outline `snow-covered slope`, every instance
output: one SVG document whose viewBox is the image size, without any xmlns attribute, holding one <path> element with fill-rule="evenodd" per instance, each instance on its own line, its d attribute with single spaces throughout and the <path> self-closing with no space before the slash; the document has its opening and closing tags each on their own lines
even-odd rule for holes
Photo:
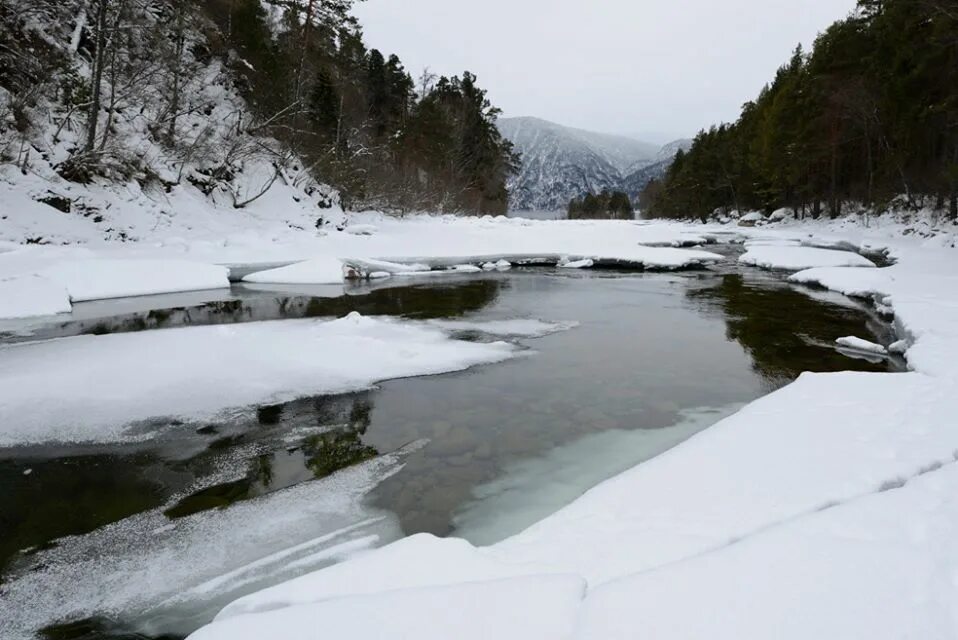
<svg viewBox="0 0 958 640">
<path fill-rule="evenodd" d="M 522 169 L 509 183 L 511 209 L 516 210 L 564 210 L 571 199 L 588 192 L 598 193 L 603 190 L 623 190 L 635 199 L 650 179 L 664 174 L 678 150 L 688 146 L 689 140 L 678 140 L 661 147 L 624 136 L 605 134 L 567 127 L 533 117 L 500 119 L 499 126 L 503 135 L 513 143 L 522 156 Z"/>
<path fill-rule="evenodd" d="M 567 127 L 536 118 L 524 117 L 499 120 L 500 129 L 522 155 L 522 171 L 509 182 L 511 208 L 515 210 L 564 210 L 571 199 L 584 193 L 618 188 L 624 174 L 638 164 L 651 162 L 658 152 L 658 147 L 625 137 L 596 133 Z"/>
</svg>

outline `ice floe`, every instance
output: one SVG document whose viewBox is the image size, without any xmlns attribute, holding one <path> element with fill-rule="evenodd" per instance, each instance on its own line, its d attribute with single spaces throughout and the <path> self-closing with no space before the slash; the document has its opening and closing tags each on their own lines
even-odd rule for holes
<svg viewBox="0 0 958 640">
<path fill-rule="evenodd" d="M 816 267 L 876 267 L 873 262 L 857 253 L 800 246 L 785 246 L 774 244 L 768 245 L 751 245 L 739 259 L 741 263 L 768 269 L 792 271 L 798 271 Z"/>
<path fill-rule="evenodd" d="M 53 441 L 101 442 L 149 436 L 153 433 L 127 429 L 131 423 L 167 416 L 189 419 L 211 418 L 223 410 L 263 403 L 271 404 L 309 395 L 341 393 L 366 388 L 380 380 L 447 372 L 509 359 L 517 348 L 505 343 L 476 343 L 453 340 L 440 330 L 423 324 L 351 315 L 335 321 L 295 320 L 81 337 L 0 347 L 0 446 Z"/>
<path fill-rule="evenodd" d="M 48 279 L 37 276 L 23 276 L 0 281 L 0 319 L 24 318 L 69 313 L 72 308 L 69 295 L 66 288 Z"/>
</svg>

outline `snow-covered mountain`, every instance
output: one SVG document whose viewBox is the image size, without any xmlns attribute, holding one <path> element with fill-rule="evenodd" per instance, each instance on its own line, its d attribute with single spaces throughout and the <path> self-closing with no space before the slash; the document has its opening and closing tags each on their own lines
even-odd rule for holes
<svg viewBox="0 0 958 640">
<path fill-rule="evenodd" d="M 678 141 L 662 147 L 626 137 L 594 132 L 568 127 L 534 117 L 503 118 L 498 123 L 502 134 L 513 143 L 522 156 L 522 170 L 510 180 L 510 208 L 514 210 L 564 210 L 571 199 L 588 192 L 596 193 L 605 190 L 625 190 L 632 197 L 636 197 L 649 179 L 643 179 L 647 169 L 655 167 L 649 177 L 656 177 L 664 173 L 676 152 L 685 141 Z"/>
</svg>

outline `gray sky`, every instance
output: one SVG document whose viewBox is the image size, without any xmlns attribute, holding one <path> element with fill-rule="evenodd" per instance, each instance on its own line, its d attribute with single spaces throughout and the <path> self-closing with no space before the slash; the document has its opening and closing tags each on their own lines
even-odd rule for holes
<svg viewBox="0 0 958 640">
<path fill-rule="evenodd" d="M 451 76 L 467 69 L 478 75 L 480 85 L 489 90 L 492 101 L 510 116 L 533 115 L 572 126 L 619 133 L 658 133 L 664 138 L 690 134 L 714 122 L 735 120 L 742 103 L 756 95 L 799 42 L 810 47 L 817 33 L 855 8 L 855 0 L 367 0 L 356 7 L 370 47 L 399 55 L 414 78 L 427 66 L 434 72 Z"/>
</svg>

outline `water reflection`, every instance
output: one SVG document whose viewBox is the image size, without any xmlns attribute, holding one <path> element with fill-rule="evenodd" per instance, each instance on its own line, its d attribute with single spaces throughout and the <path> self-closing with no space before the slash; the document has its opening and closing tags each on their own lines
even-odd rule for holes
<svg viewBox="0 0 958 640">
<path fill-rule="evenodd" d="M 379 286 L 336 287 L 331 294 L 328 289 L 304 286 L 302 292 L 281 293 L 270 288 L 235 285 L 231 291 L 232 299 L 208 301 L 194 306 L 152 308 L 104 316 L 93 309 L 83 310 L 74 313 L 75 318 L 65 321 L 46 321 L 36 326 L 0 331 L 0 343 L 85 335 L 99 335 L 181 327 L 277 320 L 328 317 L 342 317 L 352 312 L 373 316 L 397 316 L 418 319 L 448 318 L 475 312 L 496 303 L 502 289 L 509 286 L 509 281 L 492 273 L 482 278 L 448 282 Z M 157 297 L 155 304 L 169 304 L 169 296 Z M 152 306 L 148 297 L 138 301 L 141 306 Z M 114 307 L 109 303 L 100 305 L 105 313 Z"/>
<path fill-rule="evenodd" d="M 884 360 L 864 359 L 854 364 L 849 362 L 848 357 L 832 346 L 837 338 L 849 335 L 877 335 L 887 342 L 887 329 L 881 321 L 857 305 L 825 303 L 796 289 L 774 281 L 751 282 L 745 274 L 733 273 L 717 278 L 709 278 L 705 284 L 689 288 L 687 297 L 707 312 L 720 311 L 727 325 L 726 337 L 741 344 L 752 359 L 755 370 L 768 382 L 769 388 L 777 388 L 792 381 L 801 371 L 832 372 L 846 370 L 882 371 L 897 370 L 894 365 Z"/>
</svg>

